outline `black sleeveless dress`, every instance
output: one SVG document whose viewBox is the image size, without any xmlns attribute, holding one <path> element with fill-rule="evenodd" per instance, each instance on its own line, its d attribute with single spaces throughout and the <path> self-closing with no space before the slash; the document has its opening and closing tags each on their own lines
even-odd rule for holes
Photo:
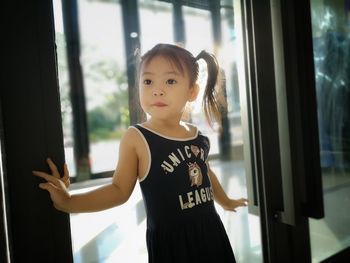
<svg viewBox="0 0 350 263">
<path fill-rule="evenodd" d="M 141 189 L 147 214 L 147 228 L 146 237 L 149 259 L 149 263 L 203 263 L 207 262 L 220 263 L 235 263 L 235 258 L 229 240 L 221 220 L 215 209 L 213 197 L 213 192 L 209 178 L 206 162 L 210 147 L 208 138 L 199 132 L 193 138 L 183 139 L 178 139 L 166 137 L 140 125 L 133 126 L 144 140 L 148 148 L 150 158 L 149 169 L 140 182 Z"/>
</svg>

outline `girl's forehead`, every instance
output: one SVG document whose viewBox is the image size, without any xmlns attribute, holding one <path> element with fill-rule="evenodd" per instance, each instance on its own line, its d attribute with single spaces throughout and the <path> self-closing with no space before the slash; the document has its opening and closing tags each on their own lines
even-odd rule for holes
<svg viewBox="0 0 350 263">
<path fill-rule="evenodd" d="M 143 62 L 142 60 L 141 69 L 141 71 L 144 71 L 152 67 L 162 66 L 162 70 L 164 66 L 168 69 L 170 69 L 175 72 L 181 73 L 183 76 L 184 72 L 184 66 L 179 60 L 175 60 L 175 59 L 169 56 L 161 55 L 157 55 L 155 56 L 146 58 Z"/>
</svg>

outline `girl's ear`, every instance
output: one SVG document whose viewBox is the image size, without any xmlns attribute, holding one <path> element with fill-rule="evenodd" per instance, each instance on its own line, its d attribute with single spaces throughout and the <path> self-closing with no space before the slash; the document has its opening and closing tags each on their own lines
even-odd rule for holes
<svg viewBox="0 0 350 263">
<path fill-rule="evenodd" d="M 197 97 L 199 93 L 199 86 L 198 84 L 194 84 L 191 88 L 191 91 L 190 96 L 188 101 L 190 102 L 194 102 L 192 101 L 196 100 Z"/>
</svg>

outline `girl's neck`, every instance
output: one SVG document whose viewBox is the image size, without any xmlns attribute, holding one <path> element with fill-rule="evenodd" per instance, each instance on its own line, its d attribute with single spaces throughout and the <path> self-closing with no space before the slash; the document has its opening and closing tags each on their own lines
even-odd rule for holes
<svg viewBox="0 0 350 263">
<path fill-rule="evenodd" d="M 184 125 L 183 124 L 180 120 L 167 120 L 167 121 L 155 119 L 153 118 L 151 118 L 144 123 L 148 124 L 151 127 L 155 128 L 166 129 L 175 129 L 180 127 Z"/>
<path fill-rule="evenodd" d="M 156 132 L 160 133 L 164 135 L 172 137 L 185 138 L 192 136 L 195 134 L 196 130 L 193 126 L 181 121 L 175 121 L 171 122 L 154 120 L 152 118 L 142 124 L 144 126 L 151 129 Z"/>
</svg>

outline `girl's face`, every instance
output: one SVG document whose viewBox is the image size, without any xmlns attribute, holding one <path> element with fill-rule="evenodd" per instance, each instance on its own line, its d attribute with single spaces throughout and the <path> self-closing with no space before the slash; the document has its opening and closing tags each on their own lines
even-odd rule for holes
<svg viewBox="0 0 350 263">
<path fill-rule="evenodd" d="M 143 64 L 140 70 L 139 86 L 140 90 L 140 98 L 141 106 L 145 112 L 149 114 L 152 118 L 156 118 L 162 120 L 169 121 L 173 120 L 180 121 L 186 105 L 188 101 L 192 101 L 196 98 L 198 91 L 197 85 L 190 87 L 190 82 L 188 74 L 185 69 L 183 75 L 168 59 L 161 56 L 156 56 L 146 63 Z"/>
</svg>

